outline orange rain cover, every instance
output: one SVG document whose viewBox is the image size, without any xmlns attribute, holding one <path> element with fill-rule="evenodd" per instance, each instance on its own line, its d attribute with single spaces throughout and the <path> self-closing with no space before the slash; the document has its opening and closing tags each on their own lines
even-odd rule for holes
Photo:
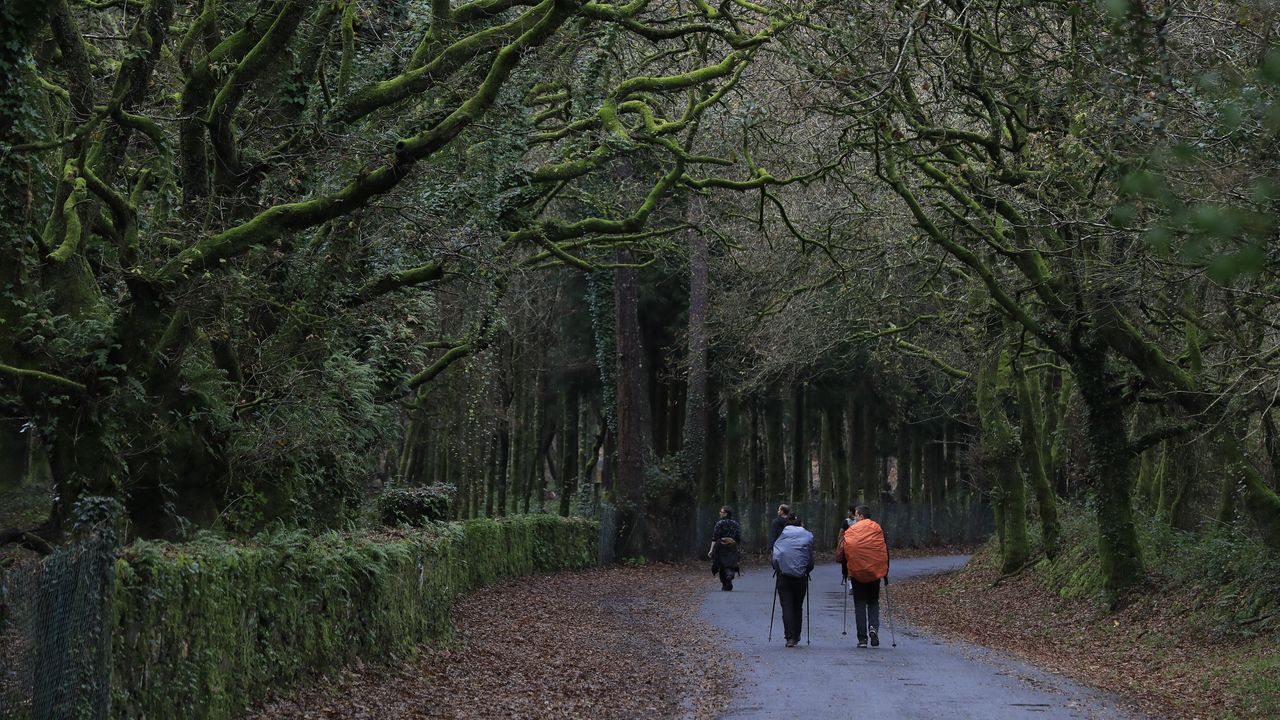
<svg viewBox="0 0 1280 720">
<path fill-rule="evenodd" d="M 886 576 L 888 571 L 888 560 L 883 531 L 879 524 L 869 519 L 863 519 L 853 524 L 844 532 L 844 546 L 848 575 L 858 582 L 864 583 L 877 581 Z"/>
</svg>

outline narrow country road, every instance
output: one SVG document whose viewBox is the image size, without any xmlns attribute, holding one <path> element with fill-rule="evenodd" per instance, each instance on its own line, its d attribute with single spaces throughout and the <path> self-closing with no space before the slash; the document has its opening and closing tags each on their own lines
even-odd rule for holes
<svg viewBox="0 0 1280 720">
<path fill-rule="evenodd" d="M 894 618 L 897 646 L 893 648 L 882 594 L 881 648 L 857 649 L 851 597 L 848 606 L 848 636 L 841 636 L 844 601 L 838 565 L 824 561 L 812 573 L 810 644 L 791 649 L 784 648 L 780 609 L 774 619 L 772 644 L 767 641 L 773 592 L 772 571 L 764 565 L 749 568 L 730 593 L 711 582 L 702 606 L 703 617 L 728 635 L 730 647 L 741 655 L 740 684 L 721 716 L 727 719 L 790 717 L 807 718 L 868 717 L 878 720 L 997 720 L 1029 718 L 1120 720 L 1135 719 L 1103 694 L 984 648 L 927 636 Z M 899 582 L 913 576 L 953 569 L 965 563 L 967 555 L 894 560 L 890 581 Z"/>
</svg>

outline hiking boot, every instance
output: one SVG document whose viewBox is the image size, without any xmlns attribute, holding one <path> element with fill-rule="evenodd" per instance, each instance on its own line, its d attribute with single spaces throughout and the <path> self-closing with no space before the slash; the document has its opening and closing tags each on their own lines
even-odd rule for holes
<svg viewBox="0 0 1280 720">
<path fill-rule="evenodd" d="M 787 639 L 785 646 L 788 648 L 796 647 L 798 645 L 798 641 L 793 639 Z"/>
<path fill-rule="evenodd" d="M 873 647 L 878 647 L 880 643 L 878 635 L 878 631 L 876 627 L 869 628 L 869 633 L 870 645 Z"/>
<path fill-rule="evenodd" d="M 866 640 L 859 640 L 857 644 L 857 648 L 866 648 L 868 647 L 867 642 Z"/>
</svg>

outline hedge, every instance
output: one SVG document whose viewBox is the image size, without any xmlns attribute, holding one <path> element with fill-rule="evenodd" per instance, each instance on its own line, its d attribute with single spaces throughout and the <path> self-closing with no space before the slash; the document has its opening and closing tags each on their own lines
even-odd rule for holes
<svg viewBox="0 0 1280 720">
<path fill-rule="evenodd" d="M 219 539 L 182 544 L 136 543 L 117 561 L 112 648 L 112 716 L 122 718 L 233 718 L 270 690 L 284 688 L 305 677 L 337 668 L 356 658 L 391 659 L 412 655 L 420 644 L 440 641 L 451 636 L 450 607 L 455 597 L 473 588 L 523 575 L 595 565 L 598 557 L 598 523 L 589 520 L 551 516 L 523 516 L 506 519 L 469 521 L 389 534 L 331 533 L 315 537 L 297 531 L 266 536 L 248 544 L 231 544 Z"/>
</svg>

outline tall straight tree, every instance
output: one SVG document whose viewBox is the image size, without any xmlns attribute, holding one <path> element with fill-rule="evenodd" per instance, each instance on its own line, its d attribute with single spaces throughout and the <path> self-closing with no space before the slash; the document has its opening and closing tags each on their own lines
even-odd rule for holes
<svg viewBox="0 0 1280 720">
<path fill-rule="evenodd" d="M 680 452 L 680 470 L 685 485 L 696 492 L 702 485 L 706 470 L 707 428 L 708 352 L 707 314 L 708 310 L 708 238 L 699 227 L 704 209 L 704 199 L 695 195 L 690 201 L 686 216 L 692 228 L 686 232 L 689 257 L 689 273 L 687 375 L 683 437 Z"/>
</svg>

